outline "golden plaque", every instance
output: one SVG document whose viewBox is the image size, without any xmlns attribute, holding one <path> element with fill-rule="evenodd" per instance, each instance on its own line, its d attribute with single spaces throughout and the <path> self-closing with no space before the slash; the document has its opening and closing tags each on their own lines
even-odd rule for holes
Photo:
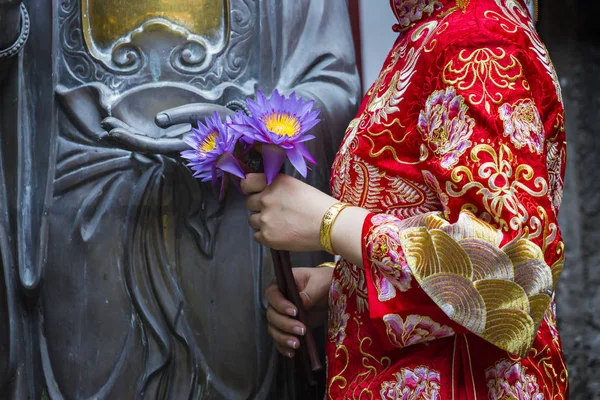
<svg viewBox="0 0 600 400">
<path fill-rule="evenodd" d="M 201 42 L 213 53 L 217 53 L 224 48 L 228 40 L 228 35 L 230 28 L 230 7 L 229 0 L 82 0 L 82 17 L 83 35 L 87 46 L 92 56 L 100 60 L 106 59 L 119 44 L 127 42 L 132 34 L 137 31 L 150 30 L 151 25 L 159 25 L 177 30 L 185 29 L 191 38 Z"/>
</svg>

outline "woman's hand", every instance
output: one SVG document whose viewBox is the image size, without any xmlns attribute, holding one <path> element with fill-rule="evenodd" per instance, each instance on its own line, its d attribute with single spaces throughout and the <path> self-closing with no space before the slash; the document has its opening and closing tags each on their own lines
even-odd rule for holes
<svg viewBox="0 0 600 400">
<path fill-rule="evenodd" d="M 297 309 L 291 302 L 285 299 L 274 282 L 265 291 L 265 296 L 268 302 L 267 317 L 269 324 L 269 333 L 272 337 L 279 352 L 283 355 L 291 358 L 295 357 L 295 352 L 300 346 L 299 336 L 303 336 L 306 332 L 307 327 L 294 318 L 297 314 Z M 309 328 L 317 327 L 325 323 L 327 319 L 328 301 L 329 290 L 331 285 L 333 268 L 294 268 L 294 276 L 304 307 L 307 311 Z"/>
<path fill-rule="evenodd" d="M 249 174 L 247 178 L 241 182 L 242 190 L 249 196 L 245 204 L 249 210 L 255 212 L 249 219 L 250 226 L 256 230 L 255 239 L 260 243 L 273 249 L 306 252 L 323 250 L 320 243 L 320 225 L 323 216 L 331 206 L 337 203 L 336 199 L 295 178 L 285 175 L 280 175 L 267 187 L 264 174 Z"/>
</svg>

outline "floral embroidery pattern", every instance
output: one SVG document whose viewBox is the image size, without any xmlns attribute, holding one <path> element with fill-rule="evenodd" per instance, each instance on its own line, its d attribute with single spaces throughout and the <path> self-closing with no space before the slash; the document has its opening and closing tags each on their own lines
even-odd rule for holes
<svg viewBox="0 0 600 400">
<path fill-rule="evenodd" d="M 394 375 L 398 381 L 389 381 L 383 383 L 380 393 L 382 399 L 387 400 L 441 400 L 440 389 L 440 373 L 424 366 L 411 370 L 407 368 L 402 368 L 401 372 Z"/>
<path fill-rule="evenodd" d="M 513 55 L 508 55 L 504 49 L 500 48 L 493 49 L 487 48 L 481 48 L 473 51 L 463 50 L 443 68 L 443 83 L 456 86 L 459 91 L 469 91 L 474 88 L 478 89 L 473 93 L 469 94 L 468 99 L 473 106 L 483 104 L 487 112 L 491 113 L 491 102 L 498 105 L 503 102 L 505 89 L 514 89 L 517 81 L 523 77 L 523 67 L 517 58 Z M 522 86 L 529 91 L 529 86 L 526 80 L 522 80 Z"/>
<path fill-rule="evenodd" d="M 437 157 L 441 159 L 442 168 L 450 169 L 455 166 L 461 156 L 472 144 L 470 140 L 475 124 L 475 120 L 467 115 L 468 108 L 462 96 L 457 95 L 454 87 L 450 86 L 446 90 L 434 91 L 427 100 L 425 109 L 420 112 L 417 127 L 426 142 Z"/>
<path fill-rule="evenodd" d="M 544 128 L 537 108 L 531 99 L 520 101 L 515 104 L 504 104 L 499 109 L 499 115 L 504 124 L 504 137 L 510 137 L 511 141 L 518 150 L 527 145 L 530 151 L 538 154 L 542 153 L 544 145 Z"/>
<path fill-rule="evenodd" d="M 388 314 L 383 317 L 386 327 L 387 336 L 392 344 L 400 348 L 403 348 L 414 344 L 426 342 L 454 335 L 455 333 L 453 329 L 433 321 L 430 317 L 417 315 L 408 315 L 404 321 L 398 314 Z"/>
<path fill-rule="evenodd" d="M 430 16 L 436 11 L 443 8 L 443 4 L 438 0 L 394 0 L 393 6 L 395 14 L 398 20 L 397 30 L 402 31 L 407 29 L 415 22 L 423 18 L 423 14 Z"/>
<path fill-rule="evenodd" d="M 522 8 L 521 1 L 515 0 L 495 0 L 496 5 L 502 10 L 502 15 L 495 11 L 491 10 L 485 12 L 485 17 L 493 21 L 500 22 L 499 26 L 506 32 L 512 34 L 520 30 L 529 38 L 534 53 L 553 82 L 558 100 L 561 104 L 563 103 L 562 94 L 556 71 L 551 61 L 547 50 L 541 39 L 537 33 L 533 19 L 528 16 L 529 11 Z"/>
<path fill-rule="evenodd" d="M 407 291 L 411 288 L 412 280 L 412 275 L 403 254 L 399 244 L 400 240 L 399 236 L 400 232 L 399 220 L 395 217 L 384 214 L 378 214 L 371 219 L 374 227 L 368 240 L 367 254 L 372 264 L 371 272 L 373 283 L 377 291 L 379 301 L 388 301 L 392 299 L 396 296 L 396 290 L 403 292 Z"/>
<path fill-rule="evenodd" d="M 526 375 L 526 368 L 519 363 L 511 363 L 509 360 L 505 359 L 497 362 L 494 367 L 488 368 L 485 373 L 487 382 L 489 400 L 499 400 L 508 398 L 518 400 L 545 400 L 544 394 L 540 392 L 539 386 L 534 375 Z"/>
<path fill-rule="evenodd" d="M 476 170 L 480 178 L 487 180 L 486 185 L 473 177 L 473 169 L 462 166 L 456 167 L 452 173 L 453 182 L 446 182 L 447 193 L 452 197 L 461 197 L 471 190 L 476 190 L 477 194 L 482 196 L 481 200 L 486 210 L 493 218 L 494 222 L 498 224 L 502 230 L 517 229 L 525 224 L 529 219 L 529 213 L 519 199 L 519 193 L 526 193 L 534 198 L 548 195 L 548 186 L 546 180 L 539 176 L 535 177 L 534 169 L 528 164 L 517 164 L 516 159 L 509 147 L 505 143 L 501 145 L 498 152 L 491 145 L 481 144 L 474 147 L 471 151 L 471 159 L 480 166 Z M 506 211 L 510 217 L 509 223 L 502 217 Z M 532 183 L 534 188 L 529 187 Z"/>
<path fill-rule="evenodd" d="M 343 294 L 342 289 L 338 282 L 334 281 L 331 288 L 330 295 L 330 318 L 328 332 L 330 341 L 335 342 L 337 346 L 341 345 L 346 336 L 346 329 L 347 323 L 350 317 L 346 310 L 347 296 Z"/>
<path fill-rule="evenodd" d="M 345 290 L 347 295 L 356 299 L 356 307 L 358 312 L 361 313 L 368 311 L 368 297 L 365 273 L 363 269 L 342 259 L 338 268 L 340 272 L 340 276 L 334 279 L 343 290 Z"/>
</svg>

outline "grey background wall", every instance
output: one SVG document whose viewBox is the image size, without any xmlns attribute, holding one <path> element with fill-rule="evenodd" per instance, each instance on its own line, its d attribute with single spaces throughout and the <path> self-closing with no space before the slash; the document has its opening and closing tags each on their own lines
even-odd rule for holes
<svg viewBox="0 0 600 400">
<path fill-rule="evenodd" d="M 567 137 L 569 144 L 564 198 L 559 219 L 566 246 L 566 264 L 557 293 L 559 326 L 569 369 L 571 399 L 600 400 L 600 34 L 600 3 L 596 0 L 540 0 L 541 19 L 538 29 L 549 50 L 559 75 L 563 89 L 566 112 Z M 364 90 L 368 89 L 377 76 L 382 64 L 396 37 L 390 27 L 396 22 L 387 1 L 360 0 L 361 33 L 363 57 L 363 74 Z"/>
<path fill-rule="evenodd" d="M 363 91 L 367 91 L 370 86 L 375 80 L 379 73 L 383 63 L 398 34 L 392 31 L 392 26 L 396 23 L 396 19 L 391 11 L 388 0 L 359 0 L 360 14 L 360 23 L 362 50 L 362 65 Z"/>
</svg>

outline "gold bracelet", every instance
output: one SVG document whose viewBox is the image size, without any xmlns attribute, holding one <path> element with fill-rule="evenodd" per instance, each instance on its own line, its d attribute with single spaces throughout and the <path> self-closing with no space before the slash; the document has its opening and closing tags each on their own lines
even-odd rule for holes
<svg viewBox="0 0 600 400">
<path fill-rule="evenodd" d="M 324 250 L 331 254 L 335 255 L 336 254 L 333 248 L 332 243 L 332 228 L 335 221 L 339 215 L 341 211 L 352 205 L 345 203 L 339 202 L 332 206 L 325 214 L 322 219 L 320 229 L 320 241 L 322 246 Z"/>
<path fill-rule="evenodd" d="M 320 264 L 315 268 L 330 268 L 335 269 L 336 267 L 336 263 L 334 262 L 327 262 Z"/>
</svg>

